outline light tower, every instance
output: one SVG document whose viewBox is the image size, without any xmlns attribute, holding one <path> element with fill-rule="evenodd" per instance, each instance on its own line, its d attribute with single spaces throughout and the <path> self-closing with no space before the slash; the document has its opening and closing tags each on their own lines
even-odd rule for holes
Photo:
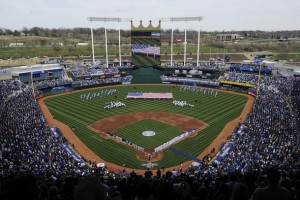
<svg viewBox="0 0 300 200">
<path fill-rule="evenodd" d="M 104 25 L 105 31 L 105 47 L 106 63 L 107 68 L 108 66 L 108 52 L 107 41 L 107 37 L 106 22 L 128 22 L 132 20 L 129 18 L 116 18 L 98 17 L 88 17 L 88 22 L 89 20 L 92 24 L 93 21 L 98 21 L 103 22 L 106 24 Z M 122 63 L 121 60 L 121 41 L 120 30 L 120 26 L 118 30 L 119 34 L 119 63 L 120 67 Z M 93 33 L 93 28 L 91 24 L 91 29 L 92 45 L 93 63 L 95 62 L 94 51 Z"/>
<path fill-rule="evenodd" d="M 181 21 L 185 22 L 185 28 L 184 32 L 185 34 L 184 39 L 185 37 L 184 46 L 184 58 L 183 62 L 185 67 L 186 61 L 186 47 L 187 43 L 186 38 L 187 38 L 186 33 L 186 26 L 188 21 L 199 21 L 198 39 L 197 46 L 197 66 L 199 66 L 199 60 L 200 42 L 200 21 L 204 20 L 203 19 L 203 17 L 173 17 L 169 18 L 160 18 L 161 21 L 170 22 L 183 22 Z M 173 64 L 173 26 L 172 24 L 171 33 L 171 67 Z"/>
<path fill-rule="evenodd" d="M 259 72 L 257 84 L 256 96 L 258 97 L 260 88 L 260 82 L 261 74 L 262 62 L 260 63 Z"/>
</svg>

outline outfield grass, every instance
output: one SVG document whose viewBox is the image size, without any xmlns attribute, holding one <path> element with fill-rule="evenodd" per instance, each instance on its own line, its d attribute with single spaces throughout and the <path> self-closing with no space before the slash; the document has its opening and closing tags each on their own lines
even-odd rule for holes
<svg viewBox="0 0 300 200">
<path fill-rule="evenodd" d="M 136 153 L 122 145 L 110 140 L 101 139 L 99 135 L 86 127 L 98 120 L 110 116 L 130 112 L 144 112 L 148 111 L 171 112 L 189 116 L 206 122 L 209 126 L 203 130 L 195 137 L 186 139 L 173 146 L 175 148 L 193 156 L 199 155 L 218 135 L 226 124 L 240 115 L 247 101 L 247 97 L 223 92 L 219 92 L 217 97 L 193 93 L 186 93 L 180 92 L 180 88 L 167 85 L 147 85 L 143 86 L 137 85 L 115 87 L 110 88 L 117 88 L 117 93 L 111 96 L 95 98 L 89 101 L 82 101 L 79 95 L 85 93 L 100 92 L 109 88 L 100 88 L 94 90 L 74 92 L 63 96 L 59 96 L 47 99 L 45 102 L 56 119 L 60 120 L 71 127 L 75 127 L 75 133 L 89 148 L 106 161 L 115 163 L 119 165 L 126 163 L 128 167 L 136 169 L 145 169 L 140 165 L 143 163 L 136 158 Z M 173 106 L 172 101 L 168 100 L 126 100 L 125 98 L 128 92 L 137 92 L 135 91 L 146 92 L 172 92 L 175 100 L 183 100 L 195 105 L 195 108 L 185 107 L 185 108 Z M 165 150 L 163 159 L 158 162 L 159 167 L 171 167 L 189 159 L 168 150 Z M 118 109 L 111 109 L 107 110 L 103 109 L 105 103 L 116 100 L 125 103 L 126 107 Z"/>
</svg>

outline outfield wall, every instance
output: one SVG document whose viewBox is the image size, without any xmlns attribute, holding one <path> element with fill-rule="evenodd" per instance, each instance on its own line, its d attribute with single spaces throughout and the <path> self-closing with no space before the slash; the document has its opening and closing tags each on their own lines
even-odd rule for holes
<svg viewBox="0 0 300 200">
<path fill-rule="evenodd" d="M 142 83 L 161 83 L 161 81 L 160 77 L 163 73 L 162 71 L 157 69 L 153 67 L 140 67 L 138 68 L 133 70 L 128 73 L 133 76 L 132 81 L 132 83 L 137 83 L 135 84 Z"/>
</svg>

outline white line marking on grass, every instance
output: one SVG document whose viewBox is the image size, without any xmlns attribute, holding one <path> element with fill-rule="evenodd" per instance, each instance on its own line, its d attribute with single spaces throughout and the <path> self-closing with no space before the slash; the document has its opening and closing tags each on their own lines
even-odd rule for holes
<svg viewBox="0 0 300 200">
<path fill-rule="evenodd" d="M 94 135 L 90 137 L 93 138 L 101 142 L 102 142 L 104 141 L 100 138 L 101 137 L 97 135 Z"/>
<path fill-rule="evenodd" d="M 57 110 L 57 109 L 49 107 L 47 108 L 50 110 L 52 110 L 66 117 L 78 122 L 79 123 L 86 126 L 89 124 L 82 122 L 84 121 L 78 120 L 78 119 L 68 115 L 62 112 Z"/>
<path fill-rule="evenodd" d="M 205 135 L 202 135 L 204 134 L 201 135 L 194 140 L 197 140 Z"/>
<path fill-rule="evenodd" d="M 220 117 L 215 118 L 209 125 L 210 126 L 214 124 L 215 122 L 224 117 L 232 113 L 241 108 L 244 108 L 247 104 L 240 106 L 232 110 L 231 111 L 219 116 Z M 203 135 L 198 136 L 200 137 L 195 138 L 195 140 L 198 140 L 199 138 L 203 136 Z M 201 131 L 204 130 L 203 128 Z M 206 128 L 209 126 L 205 127 Z"/>
<path fill-rule="evenodd" d="M 240 106 L 222 115 L 221 115 L 213 120 L 210 124 L 215 124 L 213 123 L 220 119 L 232 113 L 241 108 L 244 108 L 246 105 L 247 104 Z"/>
</svg>

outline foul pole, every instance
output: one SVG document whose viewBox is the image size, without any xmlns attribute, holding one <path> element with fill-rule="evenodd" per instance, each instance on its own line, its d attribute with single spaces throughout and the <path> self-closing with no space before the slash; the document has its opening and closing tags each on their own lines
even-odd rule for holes
<svg viewBox="0 0 300 200">
<path fill-rule="evenodd" d="M 258 98 L 260 86 L 260 80 L 261 72 L 262 62 L 260 63 L 259 72 L 257 86 L 256 95 Z"/>
</svg>

